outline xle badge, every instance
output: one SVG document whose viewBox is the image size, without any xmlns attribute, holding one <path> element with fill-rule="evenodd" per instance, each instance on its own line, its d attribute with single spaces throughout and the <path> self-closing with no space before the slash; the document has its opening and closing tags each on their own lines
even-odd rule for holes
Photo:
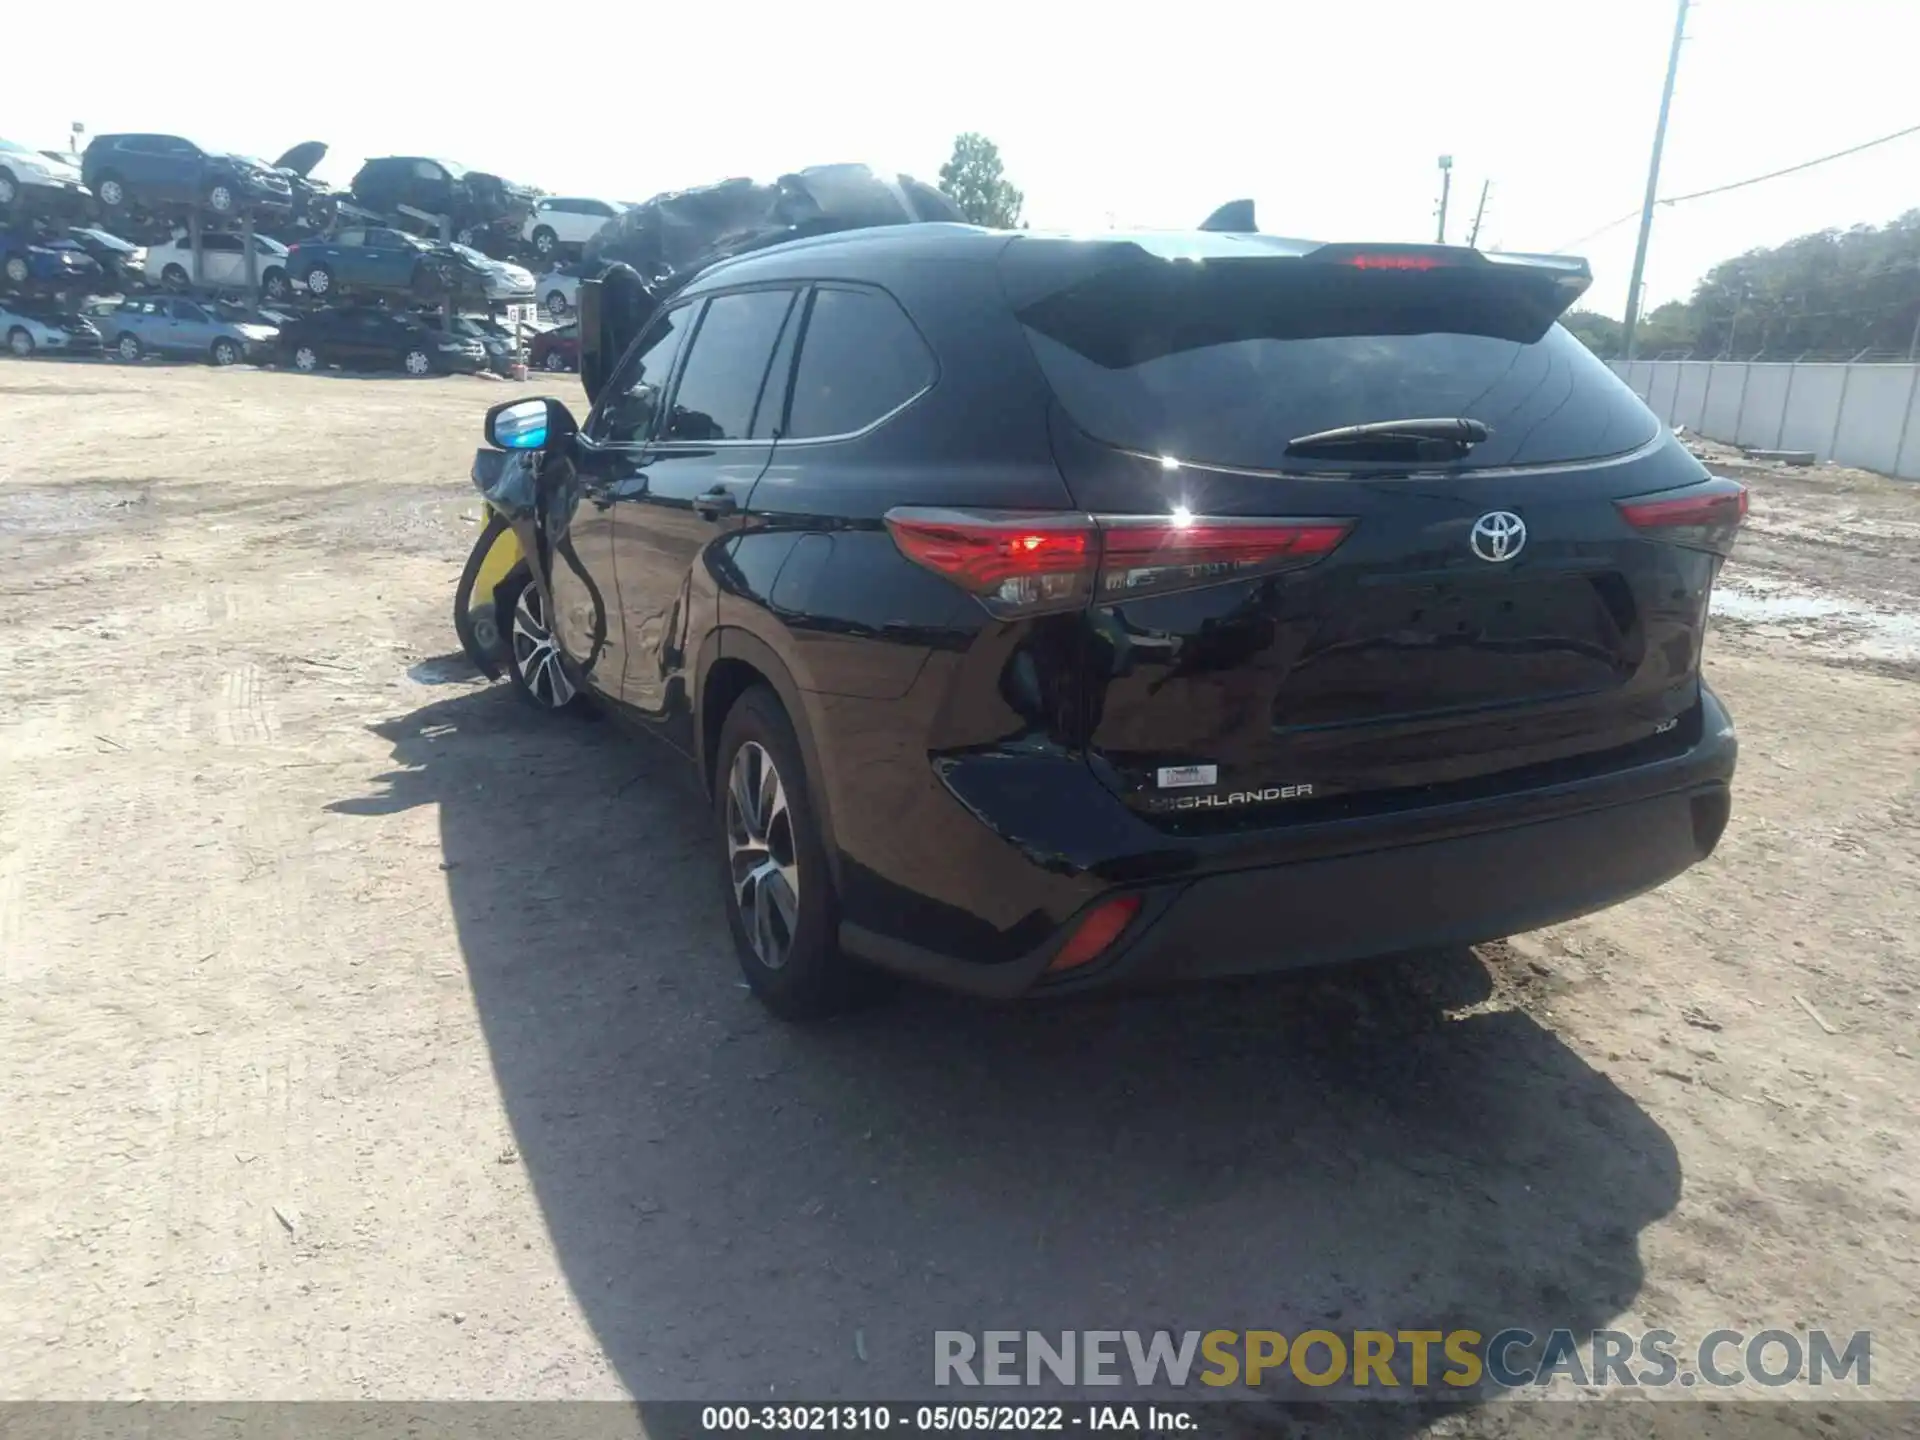
<svg viewBox="0 0 1920 1440">
<path fill-rule="evenodd" d="M 1207 787 L 1217 784 L 1217 765 L 1189 765 L 1158 768 L 1157 783 L 1159 788 Z"/>
</svg>

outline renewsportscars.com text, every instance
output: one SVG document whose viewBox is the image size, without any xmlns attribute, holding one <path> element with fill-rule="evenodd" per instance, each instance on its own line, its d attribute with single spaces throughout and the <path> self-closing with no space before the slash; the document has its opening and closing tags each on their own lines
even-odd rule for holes
<svg viewBox="0 0 1920 1440">
<path fill-rule="evenodd" d="M 1543 1335 L 1518 1327 L 1486 1334 L 1472 1330 L 1308 1330 L 1290 1336 L 1279 1331 L 937 1331 L 934 1337 L 934 1380 L 939 1386 L 1017 1386 L 1258 1387 L 1286 1384 L 1408 1390 L 1547 1387 L 1557 1383 L 1627 1388 L 1866 1387 L 1871 1383 L 1871 1332 L 1831 1335 L 1823 1330 L 1714 1330 L 1690 1344 L 1671 1331 L 1553 1330 Z"/>
</svg>

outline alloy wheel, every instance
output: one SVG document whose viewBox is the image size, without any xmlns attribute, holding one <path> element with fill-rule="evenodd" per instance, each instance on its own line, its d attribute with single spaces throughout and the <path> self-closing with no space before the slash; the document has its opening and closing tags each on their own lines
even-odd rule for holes
<svg viewBox="0 0 1920 1440">
<path fill-rule="evenodd" d="M 312 372 L 318 368 L 319 360 L 317 353 L 312 347 L 303 345 L 297 348 L 294 355 L 294 363 L 297 369 L 307 372 Z"/>
<path fill-rule="evenodd" d="M 412 350 L 405 355 L 404 364 L 407 373 L 414 376 L 424 376 L 429 373 L 431 366 L 430 358 L 424 351 Z"/>
<path fill-rule="evenodd" d="M 118 180 L 110 179 L 101 182 L 98 192 L 98 197 L 102 203 L 110 208 L 117 208 L 124 202 L 125 196 L 123 186 Z"/>
<path fill-rule="evenodd" d="M 521 589 L 514 606 L 511 641 L 514 661 L 527 691 L 541 705 L 550 709 L 561 709 L 575 697 L 575 687 L 563 668 L 556 644 L 544 613 L 544 603 L 537 585 L 530 582 Z"/>
<path fill-rule="evenodd" d="M 230 341 L 222 339 L 215 342 L 212 349 L 213 364 L 220 366 L 231 366 L 239 359 L 238 348 Z"/>
<path fill-rule="evenodd" d="M 331 277 L 329 272 L 323 269 L 316 268 L 307 275 L 306 279 L 307 287 L 311 293 L 317 296 L 328 294 L 331 286 Z"/>
<path fill-rule="evenodd" d="M 786 790 L 770 753 L 756 741 L 746 741 L 735 754 L 729 770 L 726 819 L 729 871 L 735 902 L 758 960 L 770 970 L 783 969 L 789 959 L 797 930 L 801 889 L 792 817 Z"/>
<path fill-rule="evenodd" d="M 30 276 L 30 264 L 22 257 L 14 256 L 8 258 L 5 263 L 5 273 L 8 280 L 15 285 L 24 285 Z"/>
<path fill-rule="evenodd" d="M 131 334 L 121 335 L 117 345 L 117 350 L 122 359 L 128 361 L 137 361 L 141 355 L 141 347 L 137 338 Z"/>
<path fill-rule="evenodd" d="M 16 327 L 8 334 L 8 347 L 12 354 L 20 358 L 31 357 L 35 347 L 33 338 L 25 329 Z"/>
<path fill-rule="evenodd" d="M 551 372 L 561 372 L 566 370 L 567 366 L 564 356 L 559 351 L 549 351 L 544 360 L 544 368 Z"/>
<path fill-rule="evenodd" d="M 547 297 L 546 306 L 549 316 L 557 320 L 562 318 L 568 313 L 570 306 L 565 296 L 560 291 L 554 291 Z"/>
<path fill-rule="evenodd" d="M 216 185 L 209 192 L 208 199 L 210 208 L 217 213 L 226 214 L 233 208 L 233 196 L 228 186 Z"/>
</svg>

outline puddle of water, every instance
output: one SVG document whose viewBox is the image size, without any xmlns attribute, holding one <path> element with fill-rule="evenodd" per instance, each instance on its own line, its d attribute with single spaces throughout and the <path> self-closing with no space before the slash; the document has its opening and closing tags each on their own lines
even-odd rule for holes
<svg viewBox="0 0 1920 1440">
<path fill-rule="evenodd" d="M 1801 592 L 1781 581 L 1759 577 L 1743 578 L 1736 586 L 1723 582 L 1715 587 L 1711 604 L 1712 614 L 1753 624 L 1808 625 L 1818 633 L 1804 637 L 1831 644 L 1866 658 L 1896 661 L 1920 661 L 1920 615 L 1879 611 L 1850 600 Z"/>
</svg>

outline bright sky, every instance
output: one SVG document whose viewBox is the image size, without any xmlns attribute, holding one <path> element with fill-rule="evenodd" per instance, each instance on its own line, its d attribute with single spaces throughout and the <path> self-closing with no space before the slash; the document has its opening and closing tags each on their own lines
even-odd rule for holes
<svg viewBox="0 0 1920 1440">
<path fill-rule="evenodd" d="M 164 131 L 271 159 L 300 139 L 331 144 L 318 176 L 343 186 L 369 154 L 438 154 L 556 191 L 632 199 L 742 173 L 764 179 L 807 164 L 857 160 L 933 180 L 957 131 L 978 128 L 997 142 L 1036 228 L 1190 227 L 1223 200 L 1251 194 L 1264 230 L 1324 239 L 1431 239 L 1442 152 L 1455 157 L 1449 238 L 1463 241 L 1483 179 L 1494 183 L 1480 243 L 1512 250 L 1559 248 L 1639 205 L 1671 31 L 1674 0 L 1245 0 L 1236 7 L 981 0 L 931 7 L 838 0 L 733 0 L 710 9 L 574 0 L 553 7 L 332 2 L 307 14 L 332 40 L 258 31 L 222 43 L 194 24 L 143 27 L 137 43 L 96 46 L 76 40 L 71 7 L 28 5 L 8 17 L 0 134 L 38 148 L 64 145 L 68 128 Z M 1742 179 L 1920 122 L 1920 0 L 1699 0 L 1689 19 L 1660 189 L 1669 195 Z M 1647 273 L 1650 304 L 1683 297 L 1716 260 L 1815 229 L 1881 222 L 1920 204 L 1920 134 L 1804 174 L 1657 213 Z M 1597 272 L 1590 307 L 1621 313 L 1636 229 L 1630 221 L 1580 246 Z"/>
</svg>

